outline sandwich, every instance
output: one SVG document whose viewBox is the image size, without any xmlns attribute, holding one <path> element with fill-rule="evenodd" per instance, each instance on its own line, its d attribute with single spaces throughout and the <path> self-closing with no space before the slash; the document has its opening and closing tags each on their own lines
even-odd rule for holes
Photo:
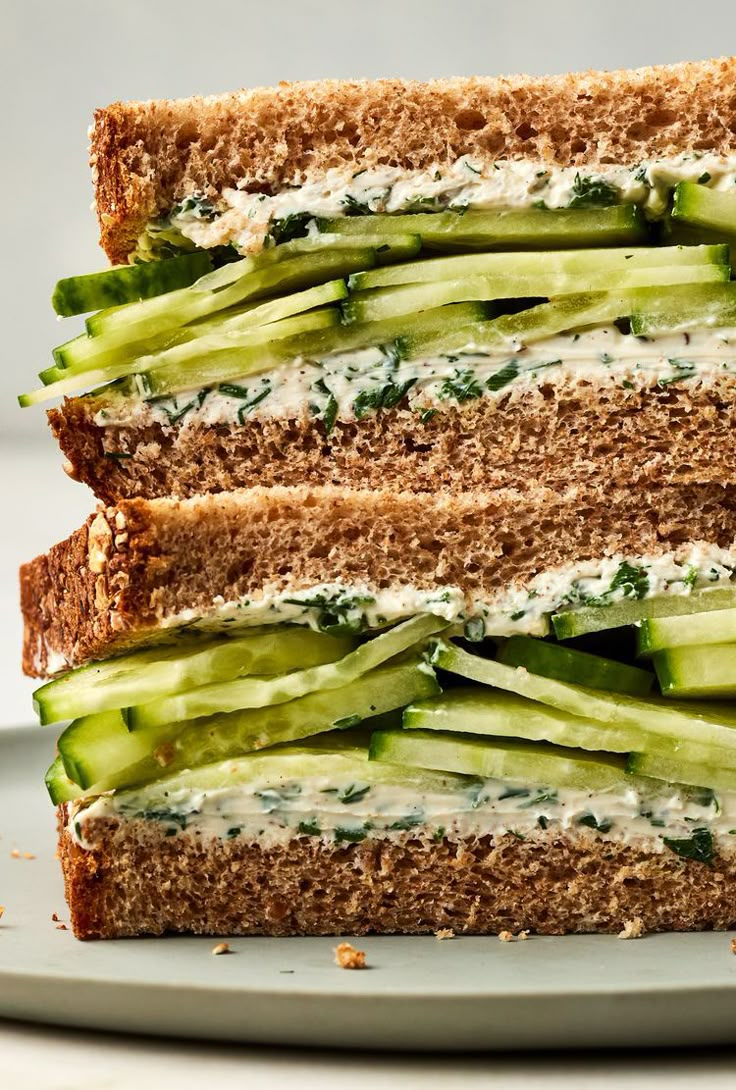
<svg viewBox="0 0 736 1090">
<path fill-rule="evenodd" d="M 23 406 L 64 398 L 47 414 L 72 476 L 92 488 L 99 505 L 81 529 L 21 569 L 25 672 L 42 680 L 34 701 L 42 724 L 65 723 L 45 782 L 58 813 L 59 851 L 74 932 L 81 939 L 184 932 L 204 934 L 545 933 L 723 929 L 736 923 L 736 493 L 730 435 L 736 419 L 736 149 L 735 58 L 631 71 L 539 78 L 304 83 L 173 102 L 115 104 L 96 113 L 90 150 L 102 244 L 112 267 L 59 281 L 52 300 L 60 316 L 87 315 L 85 332 L 62 343 Z"/>
</svg>

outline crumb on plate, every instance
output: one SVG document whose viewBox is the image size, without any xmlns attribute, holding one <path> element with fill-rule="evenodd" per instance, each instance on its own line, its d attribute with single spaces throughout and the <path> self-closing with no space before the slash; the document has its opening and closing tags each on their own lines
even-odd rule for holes
<svg viewBox="0 0 736 1090">
<path fill-rule="evenodd" d="M 455 937 L 455 931 L 451 928 L 441 928 L 435 932 L 435 937 L 439 940 L 444 940 L 451 939 Z"/>
<path fill-rule="evenodd" d="M 216 956 L 232 953 L 228 942 L 222 942 L 215 945 L 212 949 L 211 953 Z"/>
<path fill-rule="evenodd" d="M 344 969 L 364 969 L 366 966 L 366 956 L 364 951 L 357 950 L 350 943 L 344 942 L 338 945 L 335 949 L 335 963 L 340 967 Z"/>
<path fill-rule="evenodd" d="M 642 919 L 638 916 L 624 922 L 624 926 L 622 931 L 618 933 L 618 938 L 624 940 L 641 938 L 644 935 L 645 931 Z"/>
</svg>

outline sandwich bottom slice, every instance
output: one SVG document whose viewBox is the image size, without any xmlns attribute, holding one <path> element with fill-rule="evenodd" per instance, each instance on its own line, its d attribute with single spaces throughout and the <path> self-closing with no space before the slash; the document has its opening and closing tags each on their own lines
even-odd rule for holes
<svg viewBox="0 0 736 1090">
<path fill-rule="evenodd" d="M 545 488 L 440 496 L 336 489 L 261 489 L 182 500 L 129 501 L 99 511 L 84 528 L 22 570 L 26 671 L 51 678 L 34 695 L 42 723 L 68 721 L 45 781 L 59 817 L 60 852 L 73 928 L 80 939 L 178 932 L 275 935 L 379 932 L 622 931 L 725 928 L 736 922 L 736 509 L 731 490 L 669 486 L 661 489 L 553 492 Z"/>
</svg>

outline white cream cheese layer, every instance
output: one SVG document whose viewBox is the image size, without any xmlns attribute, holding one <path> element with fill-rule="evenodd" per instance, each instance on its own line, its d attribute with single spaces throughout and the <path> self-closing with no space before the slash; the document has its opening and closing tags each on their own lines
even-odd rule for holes
<svg viewBox="0 0 736 1090">
<path fill-rule="evenodd" d="M 665 850 L 664 838 L 690 838 L 696 829 L 708 829 L 712 836 L 736 847 L 736 794 L 715 795 L 706 789 L 680 789 L 653 781 L 637 781 L 606 791 L 592 793 L 575 789 L 467 779 L 458 789 L 456 777 L 448 777 L 447 789 L 418 790 L 400 783 L 372 782 L 368 762 L 365 780 L 331 770 L 331 755 L 323 756 L 324 774 L 304 778 L 288 773 L 212 789 L 185 788 L 167 792 L 158 785 L 100 797 L 75 812 L 70 827 L 79 845 L 91 847 L 85 836 L 86 821 L 98 818 L 142 819 L 160 822 L 167 835 L 256 841 L 265 848 L 286 846 L 296 837 L 318 837 L 333 843 L 356 843 L 368 838 L 400 838 L 411 832 L 440 841 L 509 834 L 524 840 L 548 830 L 579 836 L 594 836 L 655 851 Z"/>
<path fill-rule="evenodd" d="M 426 612 L 443 618 L 453 625 L 472 624 L 473 638 L 524 633 L 543 636 L 548 630 L 548 616 L 562 608 L 584 605 L 610 605 L 629 597 L 641 599 L 671 595 L 688 595 L 694 590 L 708 590 L 730 585 L 736 569 L 736 552 L 705 542 L 692 542 L 665 554 L 637 556 L 618 554 L 595 560 L 583 561 L 541 572 L 524 585 L 507 586 L 486 597 L 468 599 L 458 586 L 438 586 L 428 591 L 407 585 L 377 590 L 365 584 L 330 583 L 290 592 L 263 589 L 256 597 L 227 601 L 217 596 L 206 611 L 188 610 L 159 619 L 162 627 L 178 629 L 187 626 L 219 630 L 243 626 L 283 623 L 303 624 L 319 630 L 341 624 L 354 631 L 381 627 Z"/>
<path fill-rule="evenodd" d="M 349 214 L 427 212 L 446 210 L 545 207 L 554 209 L 575 206 L 587 184 L 598 182 L 612 189 L 608 203 L 634 202 L 644 207 L 652 217 L 664 214 L 671 189 L 680 181 L 696 182 L 726 192 L 736 184 L 736 156 L 686 153 L 669 159 L 644 161 L 631 167 L 611 165 L 595 170 L 584 167 L 562 167 L 532 160 L 501 160 L 486 164 L 466 155 L 451 165 L 436 164 L 422 171 L 408 171 L 394 167 L 377 167 L 355 172 L 334 168 L 272 195 L 247 191 L 247 187 L 225 189 L 217 209 L 189 200 L 169 218 L 172 227 L 199 247 L 207 248 L 231 244 L 244 253 L 261 246 L 272 222 L 305 213 L 315 217 L 330 218 Z"/>
<path fill-rule="evenodd" d="M 337 405 L 337 419 L 352 420 L 380 410 L 371 407 L 380 391 L 388 386 L 406 389 L 404 405 L 420 413 L 480 398 L 516 397 L 541 382 L 564 385 L 616 384 L 628 390 L 669 386 L 674 383 L 707 386 L 725 374 L 736 374 L 736 328 L 708 329 L 648 338 L 635 337 L 612 326 L 559 335 L 528 346 L 511 343 L 506 351 L 486 350 L 474 343 L 450 354 L 402 361 L 392 349 L 376 347 L 309 360 L 300 357 L 286 365 L 211 388 L 187 390 L 168 398 L 123 397 L 111 391 L 95 418 L 97 426 L 203 426 L 272 418 L 297 419 L 307 411 L 319 418 L 331 397 Z"/>
</svg>

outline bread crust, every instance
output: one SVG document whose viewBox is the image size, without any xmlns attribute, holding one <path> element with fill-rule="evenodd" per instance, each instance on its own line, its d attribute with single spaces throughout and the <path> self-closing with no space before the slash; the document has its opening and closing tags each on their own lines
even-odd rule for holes
<svg viewBox="0 0 736 1090">
<path fill-rule="evenodd" d="M 336 845 L 309 837 L 295 838 L 287 847 L 270 849 L 240 840 L 201 840 L 185 835 L 166 836 L 159 823 L 96 818 L 84 824 L 89 849 L 78 846 L 67 828 L 64 808 L 59 809 L 59 851 L 72 927 L 77 938 L 89 939 L 183 932 L 218 935 L 313 935 L 387 933 L 424 934 L 450 927 L 457 935 L 528 931 L 541 934 L 580 932 L 621 932 L 629 921 L 639 918 L 644 931 L 726 930 L 736 924 L 736 857 L 717 855 L 711 866 L 684 859 L 669 851 L 650 851 L 590 835 L 562 836 L 546 831 L 522 841 L 512 835 L 440 841 L 410 833 L 397 840 L 367 839 L 358 844 Z"/>
<path fill-rule="evenodd" d="M 723 58 L 641 69 L 534 77 L 527 76 L 458 78 L 420 82 L 394 79 L 292 83 L 201 98 L 112 104 L 95 112 L 90 155 L 103 248 L 113 263 L 125 262 L 145 224 L 193 192 L 211 196 L 235 186 L 272 193 L 336 167 L 354 170 L 386 164 L 413 170 L 453 161 L 467 153 L 486 165 L 497 159 L 527 159 L 566 166 L 633 165 L 647 158 L 666 157 L 686 151 L 730 152 L 736 131 L 736 59 Z"/>
<path fill-rule="evenodd" d="M 519 481 L 535 481 L 554 488 L 604 479 L 624 487 L 652 484 L 735 484 L 733 437 L 736 432 L 736 379 L 724 374 L 707 383 L 675 384 L 628 390 L 613 378 L 596 383 L 545 383 L 497 398 L 486 397 L 458 406 L 445 406 L 423 423 L 418 413 L 399 408 L 374 413 L 359 421 L 337 421 L 329 437 L 315 417 L 246 419 L 240 424 L 115 425 L 97 423 L 97 411 L 105 399 L 74 398 L 48 413 L 51 427 L 68 461 L 68 471 L 108 504 L 129 497 L 187 496 L 258 486 L 326 485 L 426 492 L 515 487 Z"/>
<path fill-rule="evenodd" d="M 161 636 L 161 628 L 185 611 L 205 617 L 213 614 L 216 600 L 256 599 L 264 591 L 293 594 L 325 583 L 342 582 L 371 590 L 411 587 L 430 591 L 461 587 L 469 607 L 475 599 L 492 600 L 500 587 L 523 586 L 540 571 L 621 553 L 631 556 L 665 553 L 689 541 L 701 540 L 730 549 L 736 540 L 736 487 L 672 486 L 665 488 L 611 488 L 605 478 L 586 487 L 556 492 L 545 488 L 440 494 L 355 490 L 333 487 L 260 488 L 187 499 L 126 500 L 114 507 L 102 508 L 69 538 L 21 569 L 25 672 L 35 676 L 121 651 Z"/>
</svg>

